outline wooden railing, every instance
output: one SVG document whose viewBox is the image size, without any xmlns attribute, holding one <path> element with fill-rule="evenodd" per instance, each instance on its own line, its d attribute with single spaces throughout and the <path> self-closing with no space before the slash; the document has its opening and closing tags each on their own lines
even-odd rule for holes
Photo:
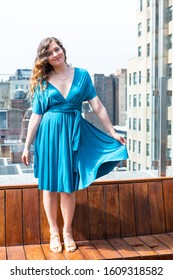
<svg viewBox="0 0 173 280">
<path fill-rule="evenodd" d="M 162 178 L 152 178 L 115 181 L 100 181 L 94 182 L 91 186 L 86 189 L 76 192 L 76 208 L 73 225 L 74 231 L 74 237 L 77 241 L 132 237 L 139 236 L 158 234 L 173 232 L 173 178 L 164 177 Z M 49 242 L 49 230 L 47 221 L 42 202 L 42 192 L 37 190 L 37 185 L 20 185 L 16 186 L 0 186 L 0 247 L 33 244 L 43 244 Z M 58 210 L 58 224 L 62 230 L 62 219 L 60 210 Z"/>
</svg>

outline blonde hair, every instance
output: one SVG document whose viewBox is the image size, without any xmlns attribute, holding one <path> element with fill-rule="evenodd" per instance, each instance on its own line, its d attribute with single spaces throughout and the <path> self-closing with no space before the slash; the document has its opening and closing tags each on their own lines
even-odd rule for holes
<svg viewBox="0 0 173 280">
<path fill-rule="evenodd" d="M 33 68 L 31 77 L 30 82 L 30 92 L 31 96 L 33 95 L 34 91 L 38 86 L 39 85 L 42 90 L 43 88 L 43 82 L 46 82 L 46 87 L 47 85 L 46 79 L 48 75 L 53 69 L 53 67 L 48 63 L 47 58 L 47 53 L 50 43 L 53 41 L 61 47 L 64 53 L 65 59 L 65 63 L 66 61 L 66 51 L 62 44 L 57 38 L 53 37 L 48 37 L 44 39 L 43 39 L 40 43 L 37 50 L 37 55 L 35 59 L 35 64 Z"/>
</svg>

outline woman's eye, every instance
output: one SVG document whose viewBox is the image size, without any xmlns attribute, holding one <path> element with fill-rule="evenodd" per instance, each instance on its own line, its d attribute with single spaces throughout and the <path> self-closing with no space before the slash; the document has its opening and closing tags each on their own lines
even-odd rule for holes
<svg viewBox="0 0 173 280">
<path fill-rule="evenodd" d="M 55 48 L 55 52 L 58 52 L 59 50 L 59 48 Z"/>
<path fill-rule="evenodd" d="M 47 52 L 47 55 L 48 57 L 52 55 L 52 53 L 51 52 Z"/>
</svg>

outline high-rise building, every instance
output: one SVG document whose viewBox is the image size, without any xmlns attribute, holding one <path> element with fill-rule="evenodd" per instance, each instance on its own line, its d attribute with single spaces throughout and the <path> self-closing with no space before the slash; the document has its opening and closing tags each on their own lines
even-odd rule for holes
<svg viewBox="0 0 173 280">
<path fill-rule="evenodd" d="M 126 127 L 127 123 L 127 69 L 119 69 L 121 70 L 117 70 L 115 74 L 116 82 L 116 96 L 115 105 L 116 111 L 116 124 L 120 125 L 118 126 L 122 126 Z"/>
<path fill-rule="evenodd" d="M 172 137 L 173 133 L 172 129 L 173 119 L 172 93 L 173 83 L 172 72 L 173 54 L 172 47 L 173 23 L 172 0 L 139 0 L 139 5 L 137 15 L 137 57 L 133 58 L 128 61 L 128 81 L 127 85 L 128 99 L 128 135 L 127 133 L 129 156 L 128 166 L 129 170 L 151 169 L 166 166 L 168 160 L 173 159 L 173 144 Z"/>
<path fill-rule="evenodd" d="M 109 115 L 110 119 L 113 124 L 118 124 L 116 118 L 116 106 L 115 108 L 116 101 L 115 103 L 116 97 L 116 79 L 114 75 L 106 76 L 103 74 L 94 74 L 94 80 L 93 82 L 98 96 L 101 101 L 104 105 Z M 98 118 L 92 111 L 93 110 L 86 110 L 85 109 L 84 116 L 88 121 L 92 123 L 99 128 L 103 130 L 105 130 L 105 129 L 101 122 Z"/>
</svg>

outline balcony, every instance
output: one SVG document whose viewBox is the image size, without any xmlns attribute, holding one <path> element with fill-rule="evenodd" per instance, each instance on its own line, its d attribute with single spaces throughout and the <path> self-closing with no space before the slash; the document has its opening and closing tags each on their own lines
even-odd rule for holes
<svg viewBox="0 0 173 280">
<path fill-rule="evenodd" d="M 90 187 L 76 193 L 76 198 L 77 202 L 73 226 L 74 230 L 74 237 L 79 248 L 73 253 L 68 253 L 64 251 L 59 254 L 54 254 L 49 251 L 49 229 L 42 202 L 42 192 L 38 190 L 37 183 L 33 182 L 20 184 L 12 182 L 7 182 L 0 186 L 0 223 L 1 227 L 0 234 L 0 259 L 17 260 L 42 260 L 46 259 L 77 260 L 85 259 L 89 260 L 116 259 L 173 259 L 173 182 L 173 177 L 151 177 L 147 178 L 116 179 L 99 180 L 95 181 Z M 62 218 L 59 210 L 58 219 L 61 230 L 62 228 Z"/>
</svg>

